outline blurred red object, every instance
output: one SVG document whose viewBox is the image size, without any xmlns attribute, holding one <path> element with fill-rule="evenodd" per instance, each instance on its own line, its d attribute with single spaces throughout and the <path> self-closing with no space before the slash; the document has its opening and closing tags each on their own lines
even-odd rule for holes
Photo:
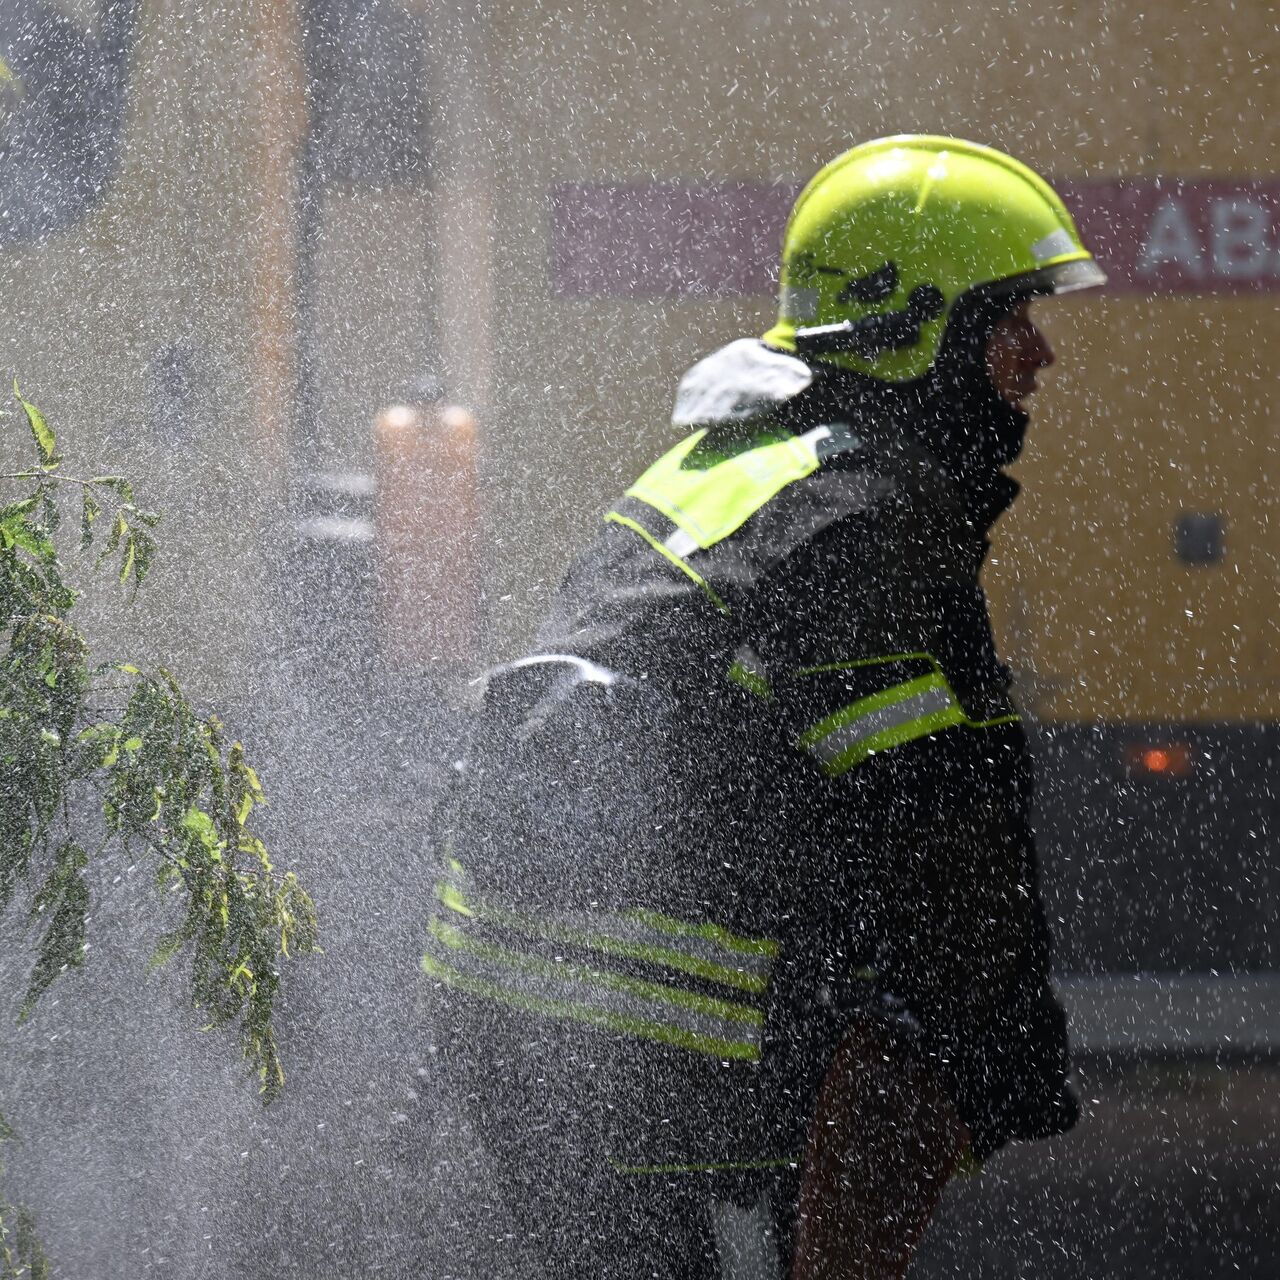
<svg viewBox="0 0 1280 1280">
<path fill-rule="evenodd" d="M 1167 742 L 1163 743 L 1131 743 L 1125 746 L 1125 763 L 1130 774 L 1137 776 L 1185 778 L 1193 772 L 1193 757 L 1189 745 L 1183 742 Z"/>
<path fill-rule="evenodd" d="M 475 418 L 466 408 L 442 402 L 393 403 L 379 414 L 374 427 L 377 462 L 377 528 L 384 656 L 389 669 L 401 671 L 444 671 L 472 663 L 477 652 L 479 621 L 479 507 L 477 469 L 478 430 Z"/>
</svg>

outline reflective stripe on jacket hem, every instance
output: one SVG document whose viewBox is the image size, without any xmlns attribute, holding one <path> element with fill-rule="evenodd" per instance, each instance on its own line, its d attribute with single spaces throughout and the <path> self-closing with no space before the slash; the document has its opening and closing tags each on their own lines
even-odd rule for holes
<svg viewBox="0 0 1280 1280">
<path fill-rule="evenodd" d="M 450 986 L 536 1014 L 573 1020 L 723 1058 L 758 1060 L 765 1016 L 758 1007 L 679 984 L 676 974 L 757 997 L 766 992 L 777 947 L 771 940 L 744 938 L 713 924 L 695 924 L 643 910 L 614 913 L 559 913 L 547 916 L 515 912 L 479 900 L 469 889 L 462 866 L 450 858 L 435 895 L 446 914 L 437 913 L 429 925 L 429 949 L 422 962 L 425 972 Z M 644 977 L 609 966 L 611 961 L 637 961 Z M 662 971 L 675 971 L 669 981 Z"/>
<path fill-rule="evenodd" d="M 712 982 L 754 994 L 765 993 L 777 947 L 772 941 L 741 938 L 713 925 L 694 925 L 642 910 L 619 913 L 558 913 L 553 916 L 535 916 L 479 903 L 455 882 L 446 880 L 436 884 L 436 900 L 460 916 L 490 921 L 512 932 L 599 952 L 602 957 L 615 956 L 669 968 Z"/>
<path fill-rule="evenodd" d="M 698 1003 L 702 998 L 673 990 L 661 995 L 629 980 L 571 965 L 557 966 L 516 953 L 494 954 L 498 950 L 469 943 L 457 929 L 432 927 L 433 941 L 441 947 L 443 955 L 430 951 L 422 958 L 423 971 L 449 986 L 535 1014 L 586 1023 L 600 1028 L 722 1058 L 759 1060 L 763 1015 L 744 1006 L 727 1006 L 722 1013 L 708 1012 Z"/>
</svg>

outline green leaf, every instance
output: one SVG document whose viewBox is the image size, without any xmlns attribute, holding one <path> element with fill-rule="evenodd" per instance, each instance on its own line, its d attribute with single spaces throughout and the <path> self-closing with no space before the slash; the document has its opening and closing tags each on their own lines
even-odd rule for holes
<svg viewBox="0 0 1280 1280">
<path fill-rule="evenodd" d="M 129 530 L 129 526 L 126 518 L 123 513 L 117 512 L 105 545 L 94 563 L 94 569 L 98 568 L 120 547 L 122 539 Z"/>
<path fill-rule="evenodd" d="M 56 560 L 56 548 L 43 531 L 27 523 L 22 519 L 15 523 L 7 523 L 3 526 L 10 544 L 19 546 L 47 564 Z"/>
<path fill-rule="evenodd" d="M 38 497 L 32 496 L 25 499 L 9 504 L 0 510 L 0 524 L 6 525 L 16 517 L 21 517 L 34 510 L 38 504 Z"/>
<path fill-rule="evenodd" d="M 215 823 L 208 813 L 198 808 L 193 807 L 187 811 L 182 821 L 183 829 L 195 836 L 209 850 L 216 850 L 220 843 Z"/>
<path fill-rule="evenodd" d="M 42 462 L 46 465 L 55 463 L 56 441 L 55 435 L 36 406 L 25 399 L 20 392 L 16 378 L 13 384 L 13 393 L 23 407 L 35 442 L 42 456 Z"/>
<path fill-rule="evenodd" d="M 23 1023 L 29 1018 L 41 996 L 64 970 L 83 965 L 86 918 L 90 900 L 88 888 L 81 874 L 88 864 L 88 855 L 69 839 L 58 848 L 53 867 L 33 902 L 30 914 L 32 922 L 43 917 L 49 920 L 39 942 L 36 960 L 18 1020 Z"/>
<path fill-rule="evenodd" d="M 41 496 L 41 517 L 45 530 L 51 535 L 56 533 L 61 521 L 61 513 L 51 491 L 47 487 Z"/>
<path fill-rule="evenodd" d="M 82 493 L 81 541 L 80 545 L 82 550 L 90 546 L 92 539 L 92 526 L 102 509 L 90 490 L 86 488 Z"/>
<path fill-rule="evenodd" d="M 117 475 L 104 475 L 91 478 L 89 483 L 114 490 L 123 501 L 130 504 L 134 502 L 134 492 L 131 484 L 125 477 Z"/>
<path fill-rule="evenodd" d="M 19 1280 L 50 1280 L 51 1274 L 50 1262 L 36 1233 L 34 1219 L 29 1210 L 24 1207 L 18 1207 L 16 1229 L 14 1236 L 14 1250 L 17 1260 Z"/>
<path fill-rule="evenodd" d="M 149 534 L 135 529 L 133 542 L 136 554 L 134 569 L 135 587 L 140 587 L 145 580 L 149 572 L 156 548 L 156 544 Z"/>
<path fill-rule="evenodd" d="M 148 962 L 148 968 L 155 969 L 161 967 L 166 963 L 180 950 L 187 940 L 187 936 L 184 930 L 175 930 L 161 936 Z"/>
<path fill-rule="evenodd" d="M 156 911 L 179 908 L 181 921 L 158 940 L 153 963 L 187 947 L 191 958 L 190 999 L 209 1026 L 236 1025 L 240 1049 L 269 1103 L 285 1079 L 271 1019 L 284 959 L 319 949 L 314 905 L 292 875 L 276 877 L 266 846 L 251 829 L 253 811 L 265 800 L 259 779 L 216 716 L 202 717 L 169 671 L 148 674 L 128 663 L 90 663 L 86 641 L 67 615 L 80 597 L 61 577 L 60 540 L 77 534 L 57 529 L 54 476 L 56 441 L 37 411 L 27 417 L 46 465 L 11 477 L 30 484 L 27 495 L 0 510 L 0 616 L 9 620 L 0 740 L 0 910 L 42 870 L 34 917 L 40 932 L 22 1016 L 29 1017 L 42 993 L 65 969 L 83 963 L 88 903 L 83 854 L 72 842 L 82 821 L 103 855 L 150 859 L 160 892 Z M 138 589 L 154 561 L 157 514 L 136 509 L 132 487 L 124 477 L 104 474 L 82 488 L 79 539 L 101 565 L 111 558 L 121 580 Z M 0 1204 L 0 1234 L 12 1226 Z"/>
</svg>

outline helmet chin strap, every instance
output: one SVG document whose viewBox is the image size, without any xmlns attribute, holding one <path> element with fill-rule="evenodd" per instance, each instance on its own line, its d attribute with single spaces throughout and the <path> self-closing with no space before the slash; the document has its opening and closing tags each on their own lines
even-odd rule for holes
<svg viewBox="0 0 1280 1280">
<path fill-rule="evenodd" d="M 960 377 L 950 377 L 947 370 L 941 370 L 925 380 L 930 385 L 922 400 L 920 426 L 917 433 L 927 448 L 961 475 L 987 475 L 1012 463 L 1021 452 L 1029 420 L 1027 412 L 1003 399 L 990 380 L 984 364 L 981 368 L 965 370 Z"/>
<path fill-rule="evenodd" d="M 927 445 L 942 459 L 963 472 L 992 472 L 1013 463 L 1023 446 L 1030 415 L 1004 398 L 993 384 L 986 354 L 994 328 L 1031 295 L 1031 291 L 993 293 L 976 292 L 956 303 L 938 359 L 923 379 L 921 403 Z"/>
<path fill-rule="evenodd" d="M 1002 295 L 975 295 L 961 300 L 954 309 L 938 359 L 923 377 L 904 383 L 888 383 L 817 362 L 820 376 L 804 398 L 812 406 L 812 396 L 820 397 L 829 412 L 851 411 L 866 430 L 877 431 L 877 420 L 888 434 L 911 434 L 956 475 L 981 481 L 1012 462 L 1022 449 L 1029 418 L 1026 412 L 1002 397 L 991 380 L 986 353 L 992 330 L 1026 296 L 1006 293 Z"/>
</svg>

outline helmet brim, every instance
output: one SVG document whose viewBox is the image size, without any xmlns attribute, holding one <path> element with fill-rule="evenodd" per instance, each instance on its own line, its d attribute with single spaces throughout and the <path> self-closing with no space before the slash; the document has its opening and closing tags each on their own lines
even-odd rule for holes
<svg viewBox="0 0 1280 1280">
<path fill-rule="evenodd" d="M 1028 297 L 1065 294 L 1104 286 L 1108 280 L 1106 274 L 1092 257 L 1048 265 L 1031 272 L 1014 276 L 979 287 L 986 296 L 1019 296 Z"/>
</svg>

